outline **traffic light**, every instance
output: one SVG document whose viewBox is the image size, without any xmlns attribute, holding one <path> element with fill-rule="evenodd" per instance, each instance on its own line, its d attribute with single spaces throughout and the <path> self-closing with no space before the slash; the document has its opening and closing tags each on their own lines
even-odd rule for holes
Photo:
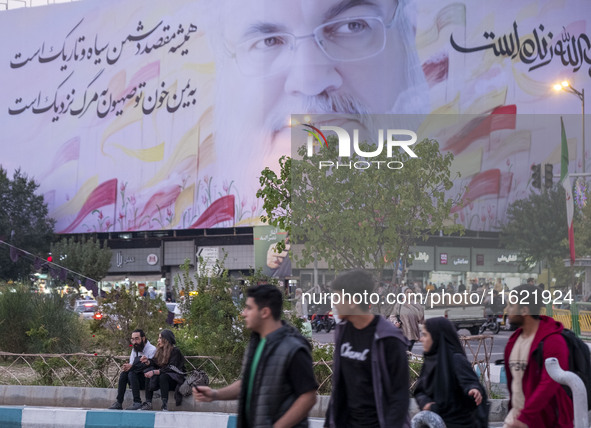
<svg viewBox="0 0 591 428">
<path fill-rule="evenodd" d="M 544 186 L 546 189 L 550 189 L 552 187 L 553 183 L 553 165 L 551 164 L 545 164 Z"/>
<path fill-rule="evenodd" d="M 541 164 L 535 164 L 531 166 L 532 176 L 532 186 L 538 189 L 542 188 L 541 187 Z"/>
</svg>

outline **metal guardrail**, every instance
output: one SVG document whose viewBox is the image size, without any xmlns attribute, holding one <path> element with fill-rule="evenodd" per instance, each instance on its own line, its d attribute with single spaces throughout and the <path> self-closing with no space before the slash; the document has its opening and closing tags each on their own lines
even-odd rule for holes
<svg viewBox="0 0 591 428">
<path fill-rule="evenodd" d="M 19 354 L 0 351 L 0 385 L 38 385 L 116 388 L 122 365 L 129 361 L 129 356 L 116 356 L 79 353 L 71 354 Z M 474 368 L 478 367 L 482 382 L 490 393 L 490 358 L 494 337 L 487 335 L 482 336 L 461 336 L 460 339 L 464 346 L 469 360 Z M 211 384 L 218 386 L 229 385 L 234 379 L 226 379 L 216 363 L 217 357 L 201 356 L 186 356 L 186 370 L 202 369 L 208 374 Z M 330 393 L 333 361 L 322 359 L 313 363 L 314 369 L 319 385 L 319 393 Z M 410 378 L 410 390 L 413 390 L 423 364 L 423 356 L 408 352 Z M 484 350 L 484 357 L 479 355 Z"/>
<path fill-rule="evenodd" d="M 564 326 L 564 327 L 572 330 L 580 336 L 587 337 L 591 337 L 591 303 L 583 302 L 579 302 L 572 305 L 572 308 L 568 309 L 564 309 L 552 308 L 552 315 L 554 319 L 561 322 Z"/>
<path fill-rule="evenodd" d="M 0 384 L 40 385 L 94 387 L 113 388 L 117 387 L 121 366 L 129 361 L 129 356 L 116 356 L 78 353 L 74 354 L 18 354 L 6 352 L 0 352 Z M 186 370 L 203 369 L 208 375 L 211 383 L 217 385 L 225 385 L 229 383 L 217 366 L 215 357 L 201 356 L 186 356 Z"/>
</svg>

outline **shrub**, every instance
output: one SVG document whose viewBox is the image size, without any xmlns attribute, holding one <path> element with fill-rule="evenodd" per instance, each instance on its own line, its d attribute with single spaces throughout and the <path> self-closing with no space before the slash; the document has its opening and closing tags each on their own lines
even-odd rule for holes
<svg viewBox="0 0 591 428">
<path fill-rule="evenodd" d="M 3 351 L 18 353 L 70 353 L 80 351 L 85 335 L 85 329 L 77 314 L 67 309 L 66 301 L 57 294 L 32 294 L 27 287 L 20 285 L 11 290 L 4 290 L 0 296 L 0 346 Z"/>
<path fill-rule="evenodd" d="M 223 260 L 217 262 L 215 266 L 207 266 L 200 258 L 196 274 L 190 275 L 190 265 L 188 259 L 181 267 L 182 274 L 175 278 L 175 286 L 177 293 L 180 288 L 185 289 L 185 296 L 181 302 L 181 309 L 185 315 L 185 324 L 179 337 L 179 346 L 185 355 L 189 354 L 214 357 L 215 363 L 219 368 L 221 373 L 228 382 L 232 382 L 240 376 L 242 359 L 250 334 L 246 329 L 240 315 L 244 306 L 246 289 L 249 285 L 268 281 L 259 272 L 245 277 L 243 283 L 239 284 L 232 280 L 223 264 Z"/>
<path fill-rule="evenodd" d="M 136 329 L 142 329 L 148 338 L 155 345 L 160 330 L 170 327 L 166 323 L 168 312 L 164 301 L 157 299 L 151 299 L 146 295 L 141 297 L 137 292 L 137 288 L 133 285 L 128 290 L 110 292 L 101 302 L 100 310 L 103 316 L 100 321 L 92 323 L 92 330 L 96 336 L 97 348 L 114 352 L 118 354 L 125 348 L 124 354 L 129 352 L 131 333 Z"/>
<path fill-rule="evenodd" d="M 223 267 L 223 261 L 218 263 L 210 273 L 202 261 L 198 267 L 198 273 L 192 276 L 189 271 L 190 266 L 187 260 L 182 267 L 182 276 L 175 278 L 175 286 L 185 288 L 185 297 L 181 303 L 182 311 L 186 314 L 184 332 L 179 347 L 186 352 L 190 350 L 204 356 L 216 357 L 216 364 L 226 379 L 230 382 L 237 378 L 240 373 L 242 357 L 246 346 L 248 335 L 240 318 L 240 314 L 243 303 L 242 299 L 237 299 L 232 295 L 233 283 L 227 272 Z"/>
<path fill-rule="evenodd" d="M 319 385 L 318 394 L 325 395 L 330 395 L 332 390 L 332 365 L 334 350 L 334 344 L 325 344 L 315 343 L 312 353 L 312 358 L 314 362 L 314 374 Z"/>
<path fill-rule="evenodd" d="M 43 385 L 50 386 L 59 385 L 59 381 L 55 377 L 54 372 L 68 367 L 67 362 L 61 358 L 51 358 L 45 361 L 41 359 L 37 359 L 33 362 L 32 366 L 38 376 L 37 381 L 38 385 Z"/>
</svg>

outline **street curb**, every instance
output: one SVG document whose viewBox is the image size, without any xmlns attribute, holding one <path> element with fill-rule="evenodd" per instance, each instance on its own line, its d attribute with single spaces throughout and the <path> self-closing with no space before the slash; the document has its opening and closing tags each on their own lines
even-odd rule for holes
<svg viewBox="0 0 591 428">
<path fill-rule="evenodd" d="M 0 406 L 29 406 L 67 408 L 98 409 L 107 409 L 116 399 L 117 389 L 47 386 L 0 385 Z M 217 401 L 209 403 L 196 402 L 192 397 L 185 397 L 181 406 L 177 407 L 172 392 L 168 402 L 168 407 L 172 412 L 168 415 L 180 412 L 192 413 L 197 412 L 211 414 L 237 414 L 238 401 Z M 490 422 L 499 422 L 504 420 L 508 410 L 508 400 L 492 399 L 490 408 L 489 417 Z M 310 413 L 310 417 L 317 418 L 324 418 L 329 402 L 330 396 L 320 395 L 314 407 Z M 411 399 L 409 409 L 412 418 L 419 410 L 414 399 Z M 123 403 L 123 409 L 132 403 L 131 391 L 127 391 Z M 159 410 L 162 402 L 158 397 L 153 400 L 154 409 Z M 10 426 L 0 422 L 1 427 Z M 114 413 L 122 413 L 118 411 Z"/>
</svg>

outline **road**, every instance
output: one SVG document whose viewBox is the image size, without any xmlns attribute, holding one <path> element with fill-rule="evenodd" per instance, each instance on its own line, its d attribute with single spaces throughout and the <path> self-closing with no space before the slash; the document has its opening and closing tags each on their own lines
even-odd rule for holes
<svg viewBox="0 0 591 428">
<path fill-rule="evenodd" d="M 496 335 L 490 334 L 490 332 L 485 333 L 485 336 L 491 336 L 493 343 L 491 357 L 491 363 L 503 358 L 504 349 L 512 332 L 502 330 Z M 317 333 L 313 333 L 313 339 L 321 343 L 334 343 L 334 331 L 327 333 L 323 332 Z M 414 354 L 421 355 L 423 354 L 423 348 L 421 343 L 417 342 L 414 346 L 412 351 Z M 478 341 L 472 341 L 471 344 L 472 349 L 476 352 L 478 345 Z M 478 354 L 480 359 L 484 359 L 484 353 L 482 348 Z M 464 333 L 469 336 L 467 330 L 460 330 L 460 334 Z M 466 351 L 470 360 L 471 355 L 469 350 Z"/>
</svg>

